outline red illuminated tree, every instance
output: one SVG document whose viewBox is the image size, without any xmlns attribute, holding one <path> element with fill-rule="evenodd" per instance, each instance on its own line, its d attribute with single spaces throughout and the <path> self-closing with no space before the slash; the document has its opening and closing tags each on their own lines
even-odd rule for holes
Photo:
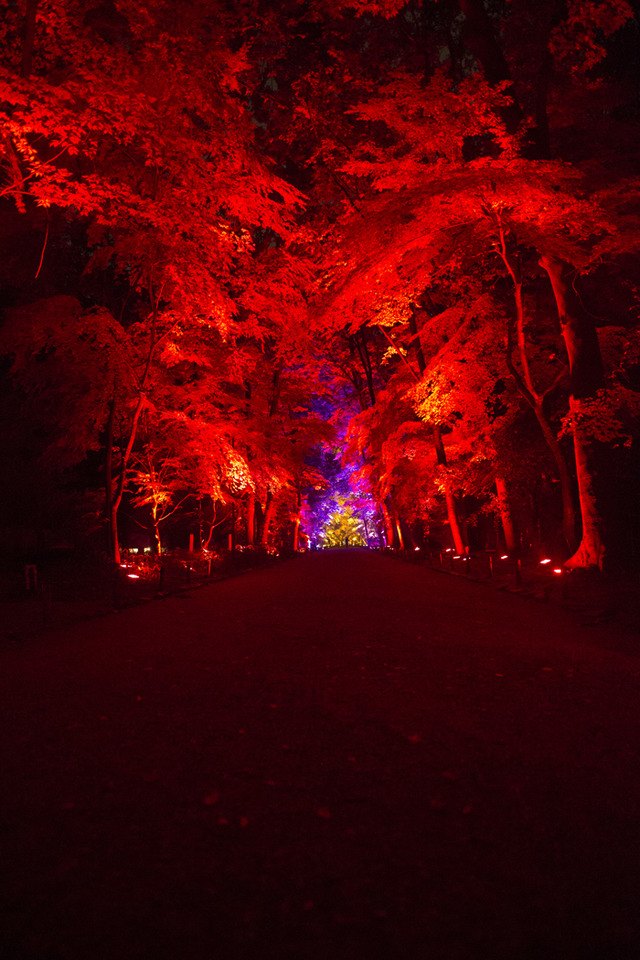
<svg viewBox="0 0 640 960">
<path fill-rule="evenodd" d="M 400 318 L 408 303 L 419 303 L 424 288 L 463 287 L 465 275 L 471 286 L 489 288 L 500 281 L 493 258 L 495 244 L 513 285 L 517 358 L 508 349 L 507 358 L 514 378 L 535 413 L 558 467 L 564 494 L 565 534 L 571 543 L 571 481 L 561 448 L 544 407 L 556 385 L 554 378 L 536 387 L 528 358 L 521 280 L 511 255 L 513 241 L 544 265 L 560 261 L 559 272 L 586 271 L 605 257 L 611 262 L 622 252 L 623 243 L 615 243 L 621 222 L 609 184 L 601 185 L 587 165 L 571 168 L 561 162 L 527 157 L 529 137 L 535 121 L 518 120 L 510 78 L 489 21 L 478 3 L 462 4 L 485 76 L 475 73 L 454 81 L 446 68 L 432 73 L 427 81 L 413 70 L 399 70 L 354 109 L 361 120 L 369 124 L 369 136 L 354 144 L 353 159 L 343 165 L 344 172 L 377 189 L 381 199 L 361 201 L 359 210 L 333 231 L 339 245 L 328 281 L 333 290 L 331 308 L 370 318 L 390 312 Z M 604 533 L 593 497 L 593 466 L 578 435 L 578 419 L 572 419 L 584 542 L 569 564 L 602 566 Z M 591 394 L 598 386 L 597 338 L 590 334 L 585 311 L 573 313 L 573 323 L 562 322 L 559 328 L 567 345 L 568 366 L 574 371 L 572 356 L 581 352 L 579 367 L 591 366 Z M 547 38 L 547 52 L 562 60 L 562 36 L 580 26 L 582 41 L 588 45 L 603 21 L 595 12 L 571 13 L 569 19 Z M 631 15 L 626 4 L 613 4 L 617 12 L 604 34 L 611 33 Z M 509 244 L 496 222 L 508 223 Z M 562 89 L 570 85 L 570 78 L 563 74 Z M 561 304 L 561 317 L 568 316 L 565 303 Z M 540 284 L 530 273 L 526 282 Z"/>
</svg>

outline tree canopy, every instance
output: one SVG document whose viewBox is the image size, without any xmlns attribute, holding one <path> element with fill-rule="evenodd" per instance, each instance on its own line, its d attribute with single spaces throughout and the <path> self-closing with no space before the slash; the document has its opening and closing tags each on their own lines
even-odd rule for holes
<svg viewBox="0 0 640 960">
<path fill-rule="evenodd" d="M 303 547 L 323 527 L 330 502 L 347 509 L 334 522 L 337 539 L 353 519 L 351 539 L 405 548 L 436 542 L 461 551 L 501 543 L 510 550 L 554 547 L 571 567 L 637 562 L 638 415 L 640 411 L 637 238 L 639 229 L 637 11 L 625 0 L 542 0 L 533 12 L 526 0 L 318 0 L 242 0 L 5 1 L 0 40 L 1 321 L 4 528 L 12 513 L 29 526 L 27 502 L 18 511 L 22 475 L 39 528 L 53 527 L 44 486 L 53 486 L 78 508 L 80 538 L 104 527 L 111 557 L 142 523 L 156 549 L 199 532 L 201 543 Z"/>
</svg>

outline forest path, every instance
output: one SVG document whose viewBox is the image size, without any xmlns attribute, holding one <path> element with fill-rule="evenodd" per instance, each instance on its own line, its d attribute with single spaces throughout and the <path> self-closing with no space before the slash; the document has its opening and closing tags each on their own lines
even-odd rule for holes
<svg viewBox="0 0 640 960">
<path fill-rule="evenodd" d="M 0 650 L 1 954 L 5 960 L 418 960 L 635 960 L 640 954 L 640 778 L 638 769 L 640 660 L 617 649 L 613 630 L 581 627 L 561 610 L 363 551 L 319 553 Z"/>
</svg>

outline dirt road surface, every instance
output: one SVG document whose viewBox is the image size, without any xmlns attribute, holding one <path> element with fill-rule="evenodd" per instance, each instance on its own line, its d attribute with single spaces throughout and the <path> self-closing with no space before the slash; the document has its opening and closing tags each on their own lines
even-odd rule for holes
<svg viewBox="0 0 640 960">
<path fill-rule="evenodd" d="M 640 660 L 640 644 L 603 627 L 582 627 L 566 612 L 362 550 L 313 555 L 0 650 L 1 949 L 3 960 L 559 960 L 636 960 L 640 955 Z"/>
</svg>

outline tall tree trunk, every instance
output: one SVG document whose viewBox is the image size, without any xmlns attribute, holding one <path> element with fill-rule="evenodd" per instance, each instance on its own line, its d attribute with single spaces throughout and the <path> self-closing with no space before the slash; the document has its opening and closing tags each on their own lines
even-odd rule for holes
<svg viewBox="0 0 640 960">
<path fill-rule="evenodd" d="M 516 548 L 517 543 L 506 483 L 503 477 L 496 475 L 495 482 L 498 506 L 504 535 L 506 548 L 509 552 L 513 552 Z"/>
<path fill-rule="evenodd" d="M 400 519 L 396 513 L 394 517 L 395 521 L 395 526 L 397 535 L 398 545 L 400 550 L 404 550 L 404 539 Z"/>
<path fill-rule="evenodd" d="M 441 468 L 440 479 L 444 490 L 447 515 L 454 544 L 457 554 L 465 554 L 465 547 L 460 526 L 455 498 L 451 482 L 446 472 L 447 464 L 446 453 L 439 426 L 433 424 L 432 435 L 437 461 Z"/>
<path fill-rule="evenodd" d="M 112 495 L 110 507 L 111 525 L 113 532 L 113 558 L 116 563 L 120 563 L 120 555 L 117 532 L 117 515 L 123 497 L 127 475 L 127 470 L 130 457 L 136 437 L 138 424 L 146 398 L 145 394 L 141 393 L 138 400 L 130 426 L 127 445 L 121 459 L 119 469 L 119 475 L 115 491 Z"/>
<path fill-rule="evenodd" d="M 212 513 L 212 517 L 209 523 L 209 530 L 206 539 L 204 537 L 204 523 L 206 522 L 202 513 L 200 513 L 200 537 L 201 547 L 206 550 L 209 550 L 215 528 L 219 526 L 224 522 L 224 518 L 220 520 L 216 520 L 216 501 L 209 495 L 207 495 L 211 505 Z"/>
<path fill-rule="evenodd" d="M 296 488 L 296 513 L 294 521 L 293 542 L 293 548 L 294 552 L 297 552 L 299 543 L 299 533 L 302 516 L 302 499 L 300 485 L 298 481 Z"/>
<path fill-rule="evenodd" d="M 143 371 L 138 386 L 138 398 L 129 428 L 127 444 L 120 460 L 118 480 L 114 490 L 113 477 L 110 483 L 110 502 L 108 506 L 108 513 L 112 535 L 113 558 L 116 563 L 120 563 L 120 554 L 117 533 L 117 515 L 122 499 L 125 487 L 129 462 L 137 434 L 139 421 L 146 402 L 146 389 L 150 374 L 154 353 L 159 341 L 156 336 L 157 332 L 158 302 L 154 300 L 152 308 L 152 321 L 149 340 L 149 345 Z M 113 436 L 113 423 L 111 415 L 115 415 L 115 387 L 112 411 L 110 413 L 110 424 L 111 437 L 108 456 L 112 458 Z M 112 460 L 109 467 L 112 474 Z"/>
<path fill-rule="evenodd" d="M 385 500 L 380 500 L 380 507 L 383 518 L 386 541 L 388 547 L 392 548 L 394 544 L 394 528 L 389 509 Z"/>
<path fill-rule="evenodd" d="M 604 372 L 597 332 L 592 319 L 581 306 L 570 279 L 571 267 L 555 257 L 542 255 L 539 262 L 549 276 L 555 297 L 560 325 L 568 356 L 571 382 L 570 408 L 582 524 L 582 538 L 577 550 L 566 563 L 566 567 L 603 567 L 606 551 L 604 523 L 596 491 L 597 457 L 590 431 L 589 419 L 584 407 L 584 402 L 595 397 L 598 391 L 604 387 Z"/>
<path fill-rule="evenodd" d="M 154 551 L 157 556 L 161 556 L 162 548 L 157 510 L 154 504 L 152 511 L 154 539 Z"/>
<path fill-rule="evenodd" d="M 282 387 L 282 379 L 281 377 L 285 359 L 281 358 L 274 369 L 272 381 L 272 393 L 268 411 L 268 418 L 272 419 L 276 414 Z M 270 527 L 274 512 L 275 502 L 275 497 L 272 489 L 268 487 L 266 496 L 260 540 L 262 546 L 267 547 Z"/>
<path fill-rule="evenodd" d="M 293 551 L 296 552 L 298 551 L 299 541 L 299 531 L 301 520 L 299 515 L 294 519 L 293 542 Z"/>
<path fill-rule="evenodd" d="M 521 271 L 517 257 L 508 248 L 504 224 L 498 219 L 497 223 L 499 238 L 499 252 L 513 283 L 516 342 L 514 346 L 514 330 L 513 323 L 509 322 L 507 342 L 506 364 L 513 378 L 517 388 L 534 413 L 557 469 L 562 501 L 562 529 L 564 538 L 569 550 L 574 551 L 577 543 L 576 520 L 571 475 L 563 452 L 556 435 L 545 413 L 545 401 L 555 383 L 542 393 L 536 389 L 529 363 L 525 330 L 524 304 Z M 517 369 L 513 361 L 513 350 L 516 348 L 522 372 Z"/>
<path fill-rule="evenodd" d="M 268 544 L 269 531 L 275 508 L 275 496 L 270 488 L 267 493 L 263 518 L 263 522 L 260 543 L 266 548 Z"/>
<path fill-rule="evenodd" d="M 119 565 L 121 562 L 121 554 L 119 545 L 118 526 L 118 515 L 117 508 L 112 505 L 109 511 L 109 524 L 111 536 L 111 546 L 112 552 L 111 557 L 114 563 Z"/>
<path fill-rule="evenodd" d="M 362 516 L 366 546 L 367 544 L 367 548 L 370 548 L 370 537 L 367 519 L 366 513 L 363 513 L 363 518 Z"/>
</svg>

